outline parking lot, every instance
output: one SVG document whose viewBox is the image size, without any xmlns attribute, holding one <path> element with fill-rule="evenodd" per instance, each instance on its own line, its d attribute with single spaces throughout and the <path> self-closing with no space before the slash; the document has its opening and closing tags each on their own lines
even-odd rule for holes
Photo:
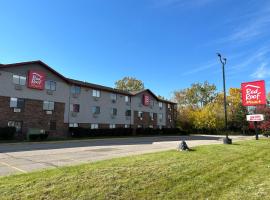
<svg viewBox="0 0 270 200">
<path fill-rule="evenodd" d="M 57 168 L 62 166 L 73 165 L 120 157 L 167 150 L 175 149 L 181 140 L 186 140 L 189 147 L 201 145 L 214 144 L 221 144 L 223 136 L 219 136 L 215 135 L 211 136 L 203 135 L 194 135 L 192 136 L 179 136 L 157 137 L 143 137 L 125 138 L 103 139 L 68 141 L 46 142 L 37 142 L 29 143 L 31 142 L 6 144 L 0 144 L 0 176 L 2 176 L 19 173 L 25 173 L 42 169 Z M 240 140 L 244 140 L 254 138 L 247 136 L 232 136 L 233 141 Z"/>
</svg>

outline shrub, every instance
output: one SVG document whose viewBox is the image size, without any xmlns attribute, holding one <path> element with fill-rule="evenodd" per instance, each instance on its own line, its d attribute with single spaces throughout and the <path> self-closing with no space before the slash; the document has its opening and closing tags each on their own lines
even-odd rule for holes
<svg viewBox="0 0 270 200">
<path fill-rule="evenodd" d="M 0 128 L 0 139 L 5 140 L 9 140 L 14 139 L 14 137 L 16 132 L 16 128 L 14 127 L 4 127 Z"/>
<path fill-rule="evenodd" d="M 29 139 L 33 141 L 46 140 L 47 139 L 49 134 L 47 132 L 44 134 L 35 134 L 29 135 Z"/>
</svg>

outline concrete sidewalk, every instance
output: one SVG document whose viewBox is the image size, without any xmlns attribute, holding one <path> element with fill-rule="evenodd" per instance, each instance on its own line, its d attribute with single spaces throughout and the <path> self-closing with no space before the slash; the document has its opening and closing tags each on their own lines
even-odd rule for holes
<svg viewBox="0 0 270 200">
<path fill-rule="evenodd" d="M 37 170 L 52 168 L 56 168 L 62 166 L 73 165 L 120 157 L 167 150 L 175 149 L 181 140 L 186 140 L 189 147 L 192 147 L 200 145 L 217 144 L 221 144 L 224 136 L 214 135 L 192 135 L 190 136 L 173 136 L 151 137 L 118 138 L 108 139 L 96 139 L 86 140 L 70 141 L 48 142 L 26 143 L 0 144 L 0 176 L 3 176 L 18 173 L 25 173 Z M 250 136 L 231 136 L 233 141 L 245 140 L 255 138 Z"/>
</svg>

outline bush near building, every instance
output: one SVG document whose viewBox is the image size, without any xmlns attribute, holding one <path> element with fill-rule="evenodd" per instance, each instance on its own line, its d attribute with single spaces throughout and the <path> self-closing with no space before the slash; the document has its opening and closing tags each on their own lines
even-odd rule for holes
<svg viewBox="0 0 270 200">
<path fill-rule="evenodd" d="M 14 127 L 0 127 L 0 140 L 9 140 L 14 139 L 15 134 L 16 132 L 16 128 Z"/>
</svg>

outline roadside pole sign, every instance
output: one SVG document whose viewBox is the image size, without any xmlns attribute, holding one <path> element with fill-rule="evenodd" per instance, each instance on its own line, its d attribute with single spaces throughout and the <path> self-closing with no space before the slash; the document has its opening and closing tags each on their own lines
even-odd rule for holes
<svg viewBox="0 0 270 200">
<path fill-rule="evenodd" d="M 262 79 L 261 81 L 247 82 L 241 84 L 242 98 L 242 102 L 243 106 L 248 106 L 265 105 L 266 103 L 266 96 L 265 87 L 265 83 Z"/>
<path fill-rule="evenodd" d="M 260 121 L 263 121 L 264 119 L 264 115 L 260 114 L 256 114 L 252 115 L 246 115 L 247 121 L 254 121 L 252 122 L 258 121 L 256 122 Z"/>
<path fill-rule="evenodd" d="M 246 82 L 241 84 L 242 100 L 242 105 L 245 106 L 249 106 L 266 105 L 266 100 L 265 81 L 263 80 L 259 80 L 261 81 Z M 259 122 L 264 120 L 264 115 L 260 114 L 255 114 L 253 115 L 247 115 L 246 117 L 247 121 L 253 122 L 254 124 L 255 132 L 256 136 L 256 140 L 258 140 L 258 126 L 257 128 L 258 122 Z"/>
</svg>

